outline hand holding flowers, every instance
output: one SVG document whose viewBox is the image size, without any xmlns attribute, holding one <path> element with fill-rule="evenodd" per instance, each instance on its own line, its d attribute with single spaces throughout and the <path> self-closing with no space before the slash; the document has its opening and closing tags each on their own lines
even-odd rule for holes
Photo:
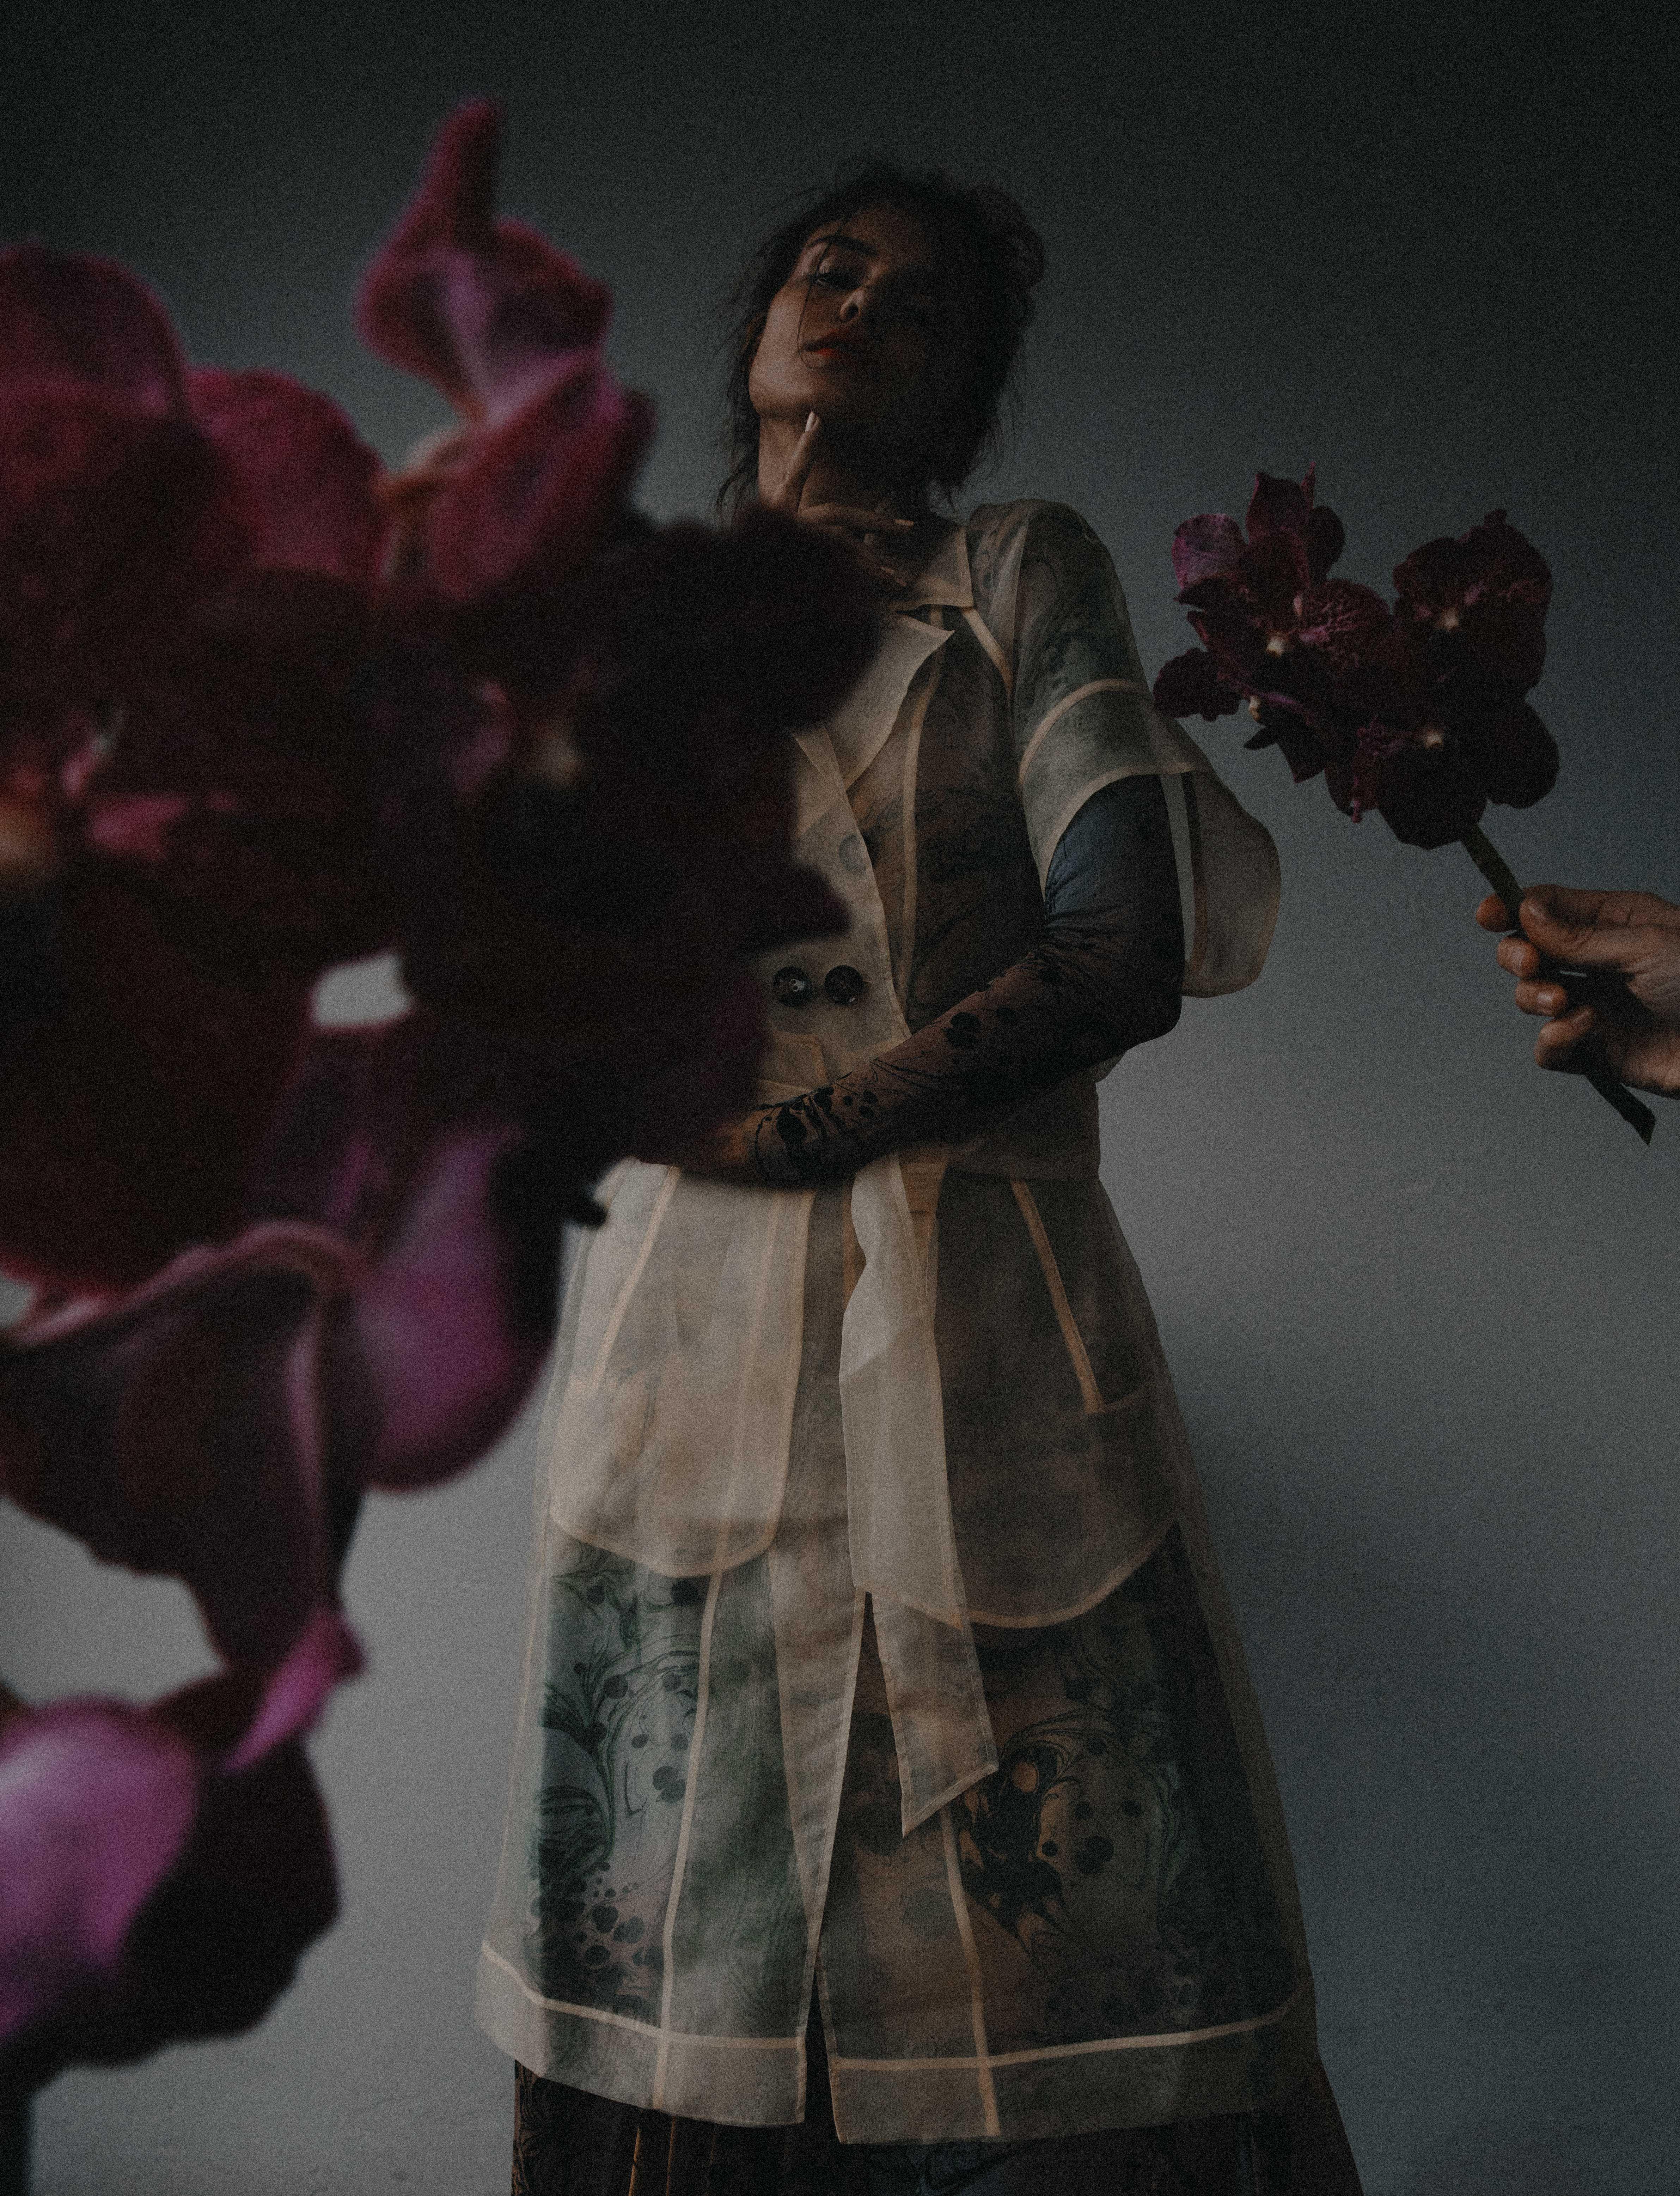
<svg viewBox="0 0 1680 2196">
<path fill-rule="evenodd" d="M 1624 1082 L 1654 1093 L 1680 1097 L 1680 907 L 1646 892 L 1586 890 L 1548 885 L 1529 888 L 1515 911 L 1494 895 L 1483 900 L 1475 913 L 1482 928 L 1504 933 L 1497 955 L 1499 965 L 1518 979 L 1514 998 L 1521 1011 L 1548 1017 L 1536 1038 L 1535 1058 L 1541 1067 L 1579 1072 L 1584 1047 L 1591 1044 Z"/>
<path fill-rule="evenodd" d="M 1551 789 L 1558 766 L 1556 745 L 1527 699 L 1543 668 L 1551 574 L 1535 548 L 1497 510 L 1458 540 L 1440 536 L 1423 545 L 1395 567 L 1393 607 L 1370 588 L 1330 575 L 1346 540 L 1340 518 L 1314 500 L 1314 471 L 1300 483 L 1259 474 L 1243 529 L 1224 514 L 1202 514 L 1178 528 L 1172 549 L 1180 594 L 1203 645 L 1169 662 L 1155 681 L 1154 701 L 1166 713 L 1213 720 L 1246 704 L 1257 728 L 1248 747 L 1278 746 L 1298 783 L 1322 773 L 1333 800 L 1356 821 L 1374 809 L 1404 842 L 1430 849 L 1458 840 L 1508 910 L 1517 908 L 1522 891 L 1480 824 L 1488 803 L 1527 807 Z M 1648 1142 L 1654 1118 L 1598 1058 L 1581 1063 L 1588 1080 Z"/>
</svg>

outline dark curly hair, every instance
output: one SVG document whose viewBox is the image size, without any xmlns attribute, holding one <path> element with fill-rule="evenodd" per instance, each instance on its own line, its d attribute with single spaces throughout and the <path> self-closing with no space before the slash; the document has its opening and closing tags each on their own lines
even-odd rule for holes
<svg viewBox="0 0 1680 2196">
<path fill-rule="evenodd" d="M 756 481 L 759 424 L 748 395 L 749 373 L 771 302 L 792 273 L 805 240 L 817 229 L 872 206 L 888 205 L 909 213 L 921 225 L 952 287 L 968 339 L 967 368 L 956 401 L 950 407 L 935 447 L 923 454 L 913 487 L 954 491 L 997 436 L 1003 402 L 1019 344 L 1035 312 L 1031 292 L 1044 272 L 1043 245 L 1017 202 L 998 188 L 958 184 L 941 170 L 910 169 L 879 160 L 858 168 L 826 191 L 810 195 L 753 255 L 731 298 L 725 446 L 730 466 L 717 498 L 719 513 L 733 512 L 750 500 Z"/>
</svg>

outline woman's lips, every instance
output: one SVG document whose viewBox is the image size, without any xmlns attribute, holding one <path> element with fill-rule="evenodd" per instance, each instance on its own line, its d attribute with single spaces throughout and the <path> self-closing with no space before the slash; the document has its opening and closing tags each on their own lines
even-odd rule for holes
<svg viewBox="0 0 1680 2196">
<path fill-rule="evenodd" d="M 818 359 L 856 358 L 862 355 L 869 347 L 867 338 L 843 334 L 836 334 L 809 343 L 804 346 L 805 355 Z"/>
</svg>

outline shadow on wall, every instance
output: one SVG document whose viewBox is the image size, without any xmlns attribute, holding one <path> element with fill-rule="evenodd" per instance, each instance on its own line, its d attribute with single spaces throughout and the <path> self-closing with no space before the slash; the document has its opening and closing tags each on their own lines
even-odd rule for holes
<svg viewBox="0 0 1680 2196">
<path fill-rule="evenodd" d="M 26 2196 L 29 2147 L 29 2112 L 27 2105 L 13 2105 L 0 2098 L 0 2196 Z"/>
<path fill-rule="evenodd" d="M 1382 1407 L 1344 1396 L 1324 1500 L 1280 1515 L 1269 1500 L 1292 1451 L 1290 1427 L 1194 1429 L 1276 1758 L 1319 1980 L 1323 2047 L 1371 2196 L 1664 2196 L 1676 2186 L 1677 2101 L 1665 2037 L 1673 2033 L 1675 1899 L 1660 1627 L 1643 1667 L 1625 1660 L 1648 1588 L 1631 1560 L 1619 1565 L 1625 1595 L 1606 1592 L 1623 1535 L 1603 1527 L 1583 1546 L 1556 1514 L 1536 1529 L 1488 1517 L 1475 1469 L 1499 1446 L 1485 1423 L 1445 1439 L 1423 1394 L 1388 1395 Z M 1406 1501 L 1425 1475 L 1436 1483 L 1434 1507 Z"/>
<path fill-rule="evenodd" d="M 1563 2153 L 1553 2144 L 1527 2137 L 1490 2136 L 1484 2132 L 1469 2131 L 1447 2138 L 1435 2160 L 1394 2196 L 1628 2196 L 1628 2185 L 1621 2176 L 1608 2177 L 1603 2169 Z M 1583 2134 L 1582 2145 L 1591 2145 L 1591 2139 Z"/>
</svg>

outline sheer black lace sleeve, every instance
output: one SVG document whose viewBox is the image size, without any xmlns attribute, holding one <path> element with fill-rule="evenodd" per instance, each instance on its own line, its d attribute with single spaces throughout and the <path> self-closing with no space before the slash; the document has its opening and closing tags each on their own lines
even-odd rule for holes
<svg viewBox="0 0 1680 2196">
<path fill-rule="evenodd" d="M 777 1186 L 806 1186 L 843 1179 L 886 1153 L 921 1143 L 963 1141 L 1039 1091 L 1172 1029 L 1179 1016 L 1185 940 L 1165 797 L 1156 777 L 1139 774 L 1110 783 L 1084 804 L 1058 843 L 1045 883 L 1045 936 L 1035 949 L 910 1038 L 837 1082 L 764 1111 L 756 1124 L 753 1153 L 763 1179 Z"/>
</svg>

